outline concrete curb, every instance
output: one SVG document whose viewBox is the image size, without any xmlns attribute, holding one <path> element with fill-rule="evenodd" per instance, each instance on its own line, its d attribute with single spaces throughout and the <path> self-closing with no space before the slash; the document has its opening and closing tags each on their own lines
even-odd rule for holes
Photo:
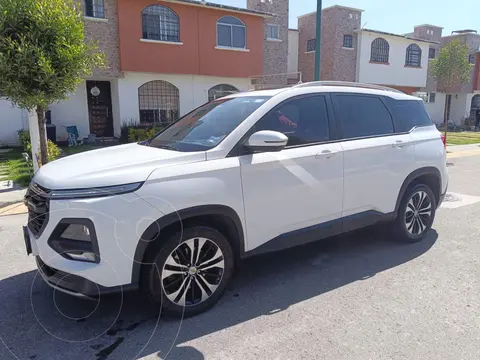
<svg viewBox="0 0 480 360">
<path fill-rule="evenodd" d="M 26 214 L 28 211 L 26 207 L 23 202 L 17 202 L 3 206 L 5 203 L 0 204 L 0 217 L 7 216 L 11 215 Z"/>
</svg>

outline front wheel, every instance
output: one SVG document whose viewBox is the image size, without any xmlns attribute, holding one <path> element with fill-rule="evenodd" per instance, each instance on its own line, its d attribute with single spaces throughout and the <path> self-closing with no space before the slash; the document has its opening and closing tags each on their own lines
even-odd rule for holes
<svg viewBox="0 0 480 360">
<path fill-rule="evenodd" d="M 147 265 L 142 275 L 142 288 L 153 303 L 162 306 L 162 312 L 179 317 L 186 317 L 193 316 L 205 311 L 211 307 L 219 300 L 227 285 L 233 273 L 234 265 L 234 259 L 231 247 L 227 239 L 219 232 L 213 228 L 201 226 L 196 226 L 184 229 L 182 238 L 180 241 L 180 233 L 171 236 L 164 242 L 152 251 L 151 265 Z"/>
<path fill-rule="evenodd" d="M 436 211 L 436 200 L 432 191 L 427 185 L 419 184 L 408 189 L 400 205 L 394 225 L 395 233 L 396 237 L 400 240 L 413 243 L 418 242 L 424 239 L 428 231 L 430 230 L 434 220 Z"/>
</svg>

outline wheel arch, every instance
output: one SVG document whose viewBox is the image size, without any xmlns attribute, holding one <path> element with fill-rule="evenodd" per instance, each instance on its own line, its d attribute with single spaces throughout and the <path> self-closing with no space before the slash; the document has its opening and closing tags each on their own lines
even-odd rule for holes
<svg viewBox="0 0 480 360">
<path fill-rule="evenodd" d="M 407 176 L 402 185 L 400 189 L 395 208 L 395 214 L 398 214 L 398 210 L 401 202 L 408 188 L 412 185 L 418 183 L 423 183 L 429 186 L 434 194 L 436 201 L 437 206 L 441 197 L 442 188 L 441 190 L 442 185 L 441 174 L 438 168 L 434 167 L 424 167 L 415 170 Z"/>
<path fill-rule="evenodd" d="M 236 211 L 229 207 L 224 205 L 204 205 L 183 209 L 163 216 L 152 223 L 144 232 L 138 242 L 135 251 L 132 272 L 132 283 L 139 283 L 143 261 L 147 250 L 150 245 L 157 241 L 161 241 L 161 233 L 162 229 L 171 229 L 181 227 L 184 223 L 209 225 L 216 228 L 224 235 L 231 244 L 236 258 L 241 258 L 245 252 L 244 232 L 242 223 L 239 216 Z"/>
</svg>

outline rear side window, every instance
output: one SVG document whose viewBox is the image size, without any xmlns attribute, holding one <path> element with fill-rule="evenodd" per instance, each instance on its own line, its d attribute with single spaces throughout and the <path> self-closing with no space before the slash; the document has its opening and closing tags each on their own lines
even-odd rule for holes
<svg viewBox="0 0 480 360">
<path fill-rule="evenodd" d="M 350 94 L 346 95 L 338 94 L 334 96 L 334 100 L 336 117 L 341 120 L 343 136 L 344 139 L 356 138 L 385 135 L 394 133 L 394 129 L 392 117 L 382 101 L 379 97 Z"/>
<path fill-rule="evenodd" d="M 394 108 L 395 114 L 395 124 L 396 132 L 408 132 L 417 126 L 431 125 L 432 121 L 429 116 L 422 101 L 412 100 L 395 100 L 395 104 Z"/>
</svg>

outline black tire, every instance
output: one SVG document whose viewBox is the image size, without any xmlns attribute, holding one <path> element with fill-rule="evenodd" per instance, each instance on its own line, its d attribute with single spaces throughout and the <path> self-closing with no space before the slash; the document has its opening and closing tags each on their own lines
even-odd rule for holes
<svg viewBox="0 0 480 360">
<path fill-rule="evenodd" d="M 415 243 L 424 239 L 431 228 L 434 221 L 437 206 L 435 197 L 430 187 L 424 184 L 417 184 L 408 188 L 400 204 L 396 218 L 393 224 L 394 235 L 397 240 L 410 243 Z M 429 209 L 431 214 L 427 216 L 428 210 L 421 209 Z M 423 194 L 425 197 L 422 201 Z M 418 204 L 419 200 L 422 203 Z M 409 209 L 407 213 L 407 206 Z"/>
<path fill-rule="evenodd" d="M 221 297 L 226 288 L 234 270 L 234 258 L 232 249 L 230 244 L 223 234 L 213 228 L 205 226 L 194 226 L 183 229 L 183 235 L 180 231 L 163 240 L 159 240 L 148 249 L 149 253 L 143 264 L 141 279 L 141 288 L 153 305 L 162 309 L 162 313 L 174 317 L 190 317 L 201 313 L 212 307 Z M 174 274 L 161 280 L 163 274 L 172 269 L 184 271 L 183 268 L 166 264 L 167 260 L 177 259 L 176 264 L 182 263 L 182 259 L 189 262 L 188 258 L 197 256 L 199 263 L 202 256 L 206 263 L 205 267 L 209 266 L 219 248 L 221 252 L 224 266 L 223 270 L 215 266 L 202 272 L 200 267 L 192 274 L 190 269 L 197 267 L 192 265 L 184 275 Z M 176 293 L 172 290 L 168 295 L 166 288 L 174 288 L 179 284 L 185 283 L 185 287 L 178 286 L 180 293 L 191 281 L 193 283 L 186 293 L 185 303 L 183 307 L 168 297 Z M 203 291 L 208 294 L 211 284 L 203 281 L 214 278 L 216 288 L 205 301 L 195 298 L 203 295 Z M 187 244 L 192 245 L 192 239 L 196 250 L 192 254 Z M 203 239 L 208 239 L 202 248 L 199 243 Z M 212 258 L 208 256 L 215 253 Z M 199 288 L 202 284 L 203 290 Z M 204 254 L 200 253 L 204 249 Z"/>
</svg>

